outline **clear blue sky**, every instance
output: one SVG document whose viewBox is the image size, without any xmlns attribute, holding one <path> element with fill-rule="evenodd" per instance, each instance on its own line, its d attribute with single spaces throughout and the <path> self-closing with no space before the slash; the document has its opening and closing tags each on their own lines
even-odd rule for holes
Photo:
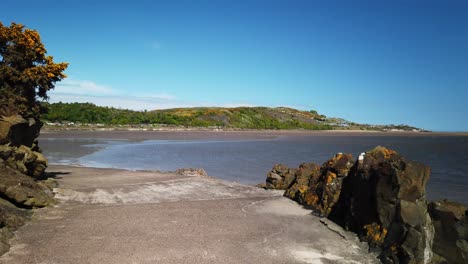
<svg viewBox="0 0 468 264">
<path fill-rule="evenodd" d="M 230 1 L 226 0 L 210 1 L 29 1 L 3 0 L 0 17 L 2 23 L 18 22 L 39 31 L 48 51 L 56 60 L 69 62 L 68 79 L 57 86 L 51 97 L 51 101 L 88 101 L 103 105 L 137 109 L 149 109 L 183 106 L 236 106 L 241 105 L 288 106 L 306 110 L 315 109 L 328 116 L 342 117 L 352 121 L 375 124 L 404 123 L 432 130 L 455 131 L 468 131 L 467 104 L 468 94 L 468 1 L 312 1 L 273 1 Z"/>
</svg>

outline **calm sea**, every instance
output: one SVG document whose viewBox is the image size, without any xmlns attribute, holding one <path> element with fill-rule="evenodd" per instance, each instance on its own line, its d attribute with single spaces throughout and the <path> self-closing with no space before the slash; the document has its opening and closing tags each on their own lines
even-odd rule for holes
<svg viewBox="0 0 468 264">
<path fill-rule="evenodd" d="M 380 145 L 396 150 L 409 159 L 421 162 L 428 165 L 432 168 L 431 178 L 427 187 L 429 200 L 435 200 L 445 198 L 468 204 L 468 137 L 460 136 L 383 136 L 361 135 L 339 135 L 329 136 L 323 135 L 303 136 L 293 135 L 259 139 L 258 138 L 205 140 L 201 139 L 153 140 L 139 141 L 95 139 L 89 138 L 73 139 L 49 137 L 45 135 L 40 140 L 41 147 L 51 163 L 58 164 L 79 164 L 84 166 L 127 169 L 134 170 L 144 169 L 170 171 L 180 168 L 194 167 L 203 168 L 212 176 L 226 180 L 249 184 L 264 182 L 266 173 L 276 162 L 295 167 L 304 162 L 314 162 L 321 164 L 338 152 L 352 153 L 355 158 L 360 153 Z"/>
</svg>

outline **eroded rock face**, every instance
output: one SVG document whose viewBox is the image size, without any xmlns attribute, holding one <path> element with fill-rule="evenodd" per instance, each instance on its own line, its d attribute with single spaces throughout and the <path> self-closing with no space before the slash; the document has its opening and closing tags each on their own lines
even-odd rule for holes
<svg viewBox="0 0 468 264">
<path fill-rule="evenodd" d="M 429 167 L 419 163 L 406 160 L 396 152 L 383 147 L 378 147 L 366 153 L 363 159 L 358 161 L 344 181 L 340 198 L 329 218 L 357 233 L 361 238 L 369 243 L 370 247 L 381 252 L 380 256 L 382 263 L 427 263 L 431 258 L 431 248 L 433 229 L 427 210 L 425 187 L 429 178 L 430 172 Z"/>
<path fill-rule="evenodd" d="M 31 214 L 31 210 L 26 210 L 28 209 L 42 207 L 55 204 L 52 192 L 40 183 L 36 181 L 31 177 L 21 173 L 19 171 L 9 167 L 4 164 L 0 164 L 0 255 L 6 252 L 9 248 L 8 240 L 13 236 L 12 230 L 13 231 L 24 224 Z"/>
<path fill-rule="evenodd" d="M 304 206 L 313 210 L 315 214 L 322 216 L 328 216 L 335 204 L 339 200 L 343 180 L 348 174 L 352 166 L 353 166 L 352 155 L 339 153 L 319 167 L 318 165 L 311 163 L 302 164 L 296 171 L 296 178 L 291 187 L 287 189 L 284 195 L 298 202 Z"/>
<path fill-rule="evenodd" d="M 461 204 L 445 200 L 444 201 L 432 202 L 429 204 L 428 209 L 431 217 L 435 232 L 433 247 L 433 252 L 443 257 L 450 263 L 463 264 L 468 262 L 468 208 Z"/>
<path fill-rule="evenodd" d="M 0 104 L 0 255 L 7 251 L 9 247 L 8 241 L 13 235 L 12 231 L 16 229 L 24 223 L 29 217 L 31 213 L 28 209 L 42 207 L 55 204 L 52 192 L 43 184 L 37 180 L 42 178 L 47 165 L 47 160 L 40 152 L 37 141 L 42 124 L 39 120 L 32 118 L 26 118 L 17 114 L 17 110 L 14 105 Z"/>
<path fill-rule="evenodd" d="M 23 145 L 32 148 L 35 141 L 39 135 L 41 127 L 43 126 L 43 123 L 36 119 L 32 118 L 24 118 L 20 115 L 12 115 L 10 116 L 2 116 L 0 119 L 0 144 L 5 144 L 9 143 L 13 146 L 18 146 Z"/>
<path fill-rule="evenodd" d="M 14 113 L 14 111 L 8 108 L 2 110 L 8 109 L 12 111 L 1 111 L 2 115 L 0 118 L 0 162 L 24 174 L 37 178 L 42 177 L 47 165 L 47 160 L 40 152 L 37 141 L 41 128 L 43 124 L 39 120 L 32 118 L 25 118 L 20 115 Z"/>
<path fill-rule="evenodd" d="M 20 172 L 38 179 L 42 178 L 42 177 L 47 166 L 47 159 L 43 155 L 43 154 L 37 151 L 33 151 L 31 148 L 21 145 L 18 147 L 12 146 L 9 144 L 4 145 L 0 145 L 0 163 L 2 160 L 4 164 L 9 167 L 19 171 Z"/>
<path fill-rule="evenodd" d="M 4 165 L 0 165 L 0 196 L 16 206 L 22 208 L 28 208 L 43 207 L 55 204 L 55 200 L 52 197 L 52 193 L 45 187 L 39 184 L 32 178 Z"/>
<path fill-rule="evenodd" d="M 275 164 L 272 170 L 271 171 L 267 173 L 267 176 L 265 188 L 268 189 L 274 189 L 285 190 L 289 188 L 294 181 L 295 179 L 296 169 L 290 168 L 284 165 L 280 164 Z"/>
<path fill-rule="evenodd" d="M 320 166 L 314 163 L 302 163 L 299 167 L 295 172 L 295 179 L 292 185 L 285 191 L 284 196 L 296 201 L 300 204 L 306 204 L 307 196 L 306 196 L 311 186 L 315 186 L 315 185 L 318 180 L 320 176 Z"/>
<path fill-rule="evenodd" d="M 378 147 L 364 154 L 355 162 L 350 154 L 339 153 L 319 167 L 312 163 L 303 164 L 297 169 L 292 170 L 284 166 L 277 165 L 268 173 L 267 184 L 277 189 L 287 188 L 284 195 L 313 210 L 313 212 L 322 216 L 326 216 L 345 227 L 357 233 L 361 238 L 369 243 L 371 249 L 381 252 L 380 257 L 383 263 L 427 263 L 431 258 L 431 248 L 433 229 L 427 210 L 427 205 L 425 195 L 425 187 L 429 178 L 430 171 L 428 166 L 407 160 L 394 151 L 382 147 Z"/>
</svg>

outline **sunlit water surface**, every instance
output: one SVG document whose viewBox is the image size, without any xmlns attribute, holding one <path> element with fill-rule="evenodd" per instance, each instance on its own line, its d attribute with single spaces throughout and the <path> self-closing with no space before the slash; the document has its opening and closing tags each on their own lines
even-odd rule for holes
<svg viewBox="0 0 468 264">
<path fill-rule="evenodd" d="M 40 139 L 41 147 L 51 163 L 60 164 L 77 164 L 93 167 L 116 168 L 135 170 L 155 170 L 170 171 L 180 168 L 192 167 L 203 168 L 211 175 L 226 180 L 249 184 L 264 182 L 266 173 L 275 163 L 281 163 L 294 167 L 303 162 L 315 162 L 320 164 L 338 152 L 352 153 L 354 157 L 364 151 L 380 145 L 396 150 L 407 158 L 427 164 L 432 168 L 431 178 L 428 185 L 428 197 L 432 200 L 446 198 L 468 204 L 468 146 L 467 137 L 459 136 L 371 136 L 367 135 L 339 136 L 317 136 L 284 136 L 268 139 L 216 140 L 150 140 L 137 142 L 125 140 L 80 139 L 44 138 Z"/>
</svg>

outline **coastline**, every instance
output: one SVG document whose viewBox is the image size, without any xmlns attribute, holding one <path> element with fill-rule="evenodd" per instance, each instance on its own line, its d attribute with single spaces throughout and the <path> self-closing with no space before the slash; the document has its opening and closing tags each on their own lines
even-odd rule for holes
<svg viewBox="0 0 468 264">
<path fill-rule="evenodd" d="M 54 176 L 60 185 L 55 189 L 56 197 L 60 202 L 58 206 L 37 210 L 33 221 L 18 230 L 11 242 L 11 250 L 0 258 L 1 263 L 20 263 L 41 262 L 73 263 L 85 261 L 89 263 L 157 263 L 315 263 L 319 261 L 331 261 L 335 263 L 377 263 L 374 256 L 367 253 L 365 245 L 359 242 L 356 236 L 343 230 L 337 226 L 313 215 L 292 201 L 282 196 L 282 192 L 265 190 L 254 187 L 194 174 L 146 171 L 133 171 L 52 165 L 48 168 L 49 175 Z"/>
<path fill-rule="evenodd" d="M 379 145 L 386 146 L 401 152 L 408 158 L 428 165 L 433 168 L 428 188 L 429 198 L 435 200 L 446 198 L 466 204 L 468 200 L 464 189 L 465 183 L 459 173 L 467 170 L 463 164 L 465 137 L 458 137 L 454 134 L 377 132 L 354 132 L 278 130 L 268 131 L 257 130 L 247 131 L 129 131 L 125 130 L 103 131 L 70 131 L 62 131 L 41 133 L 39 145 L 52 164 L 79 164 L 87 166 L 128 169 L 136 170 L 143 169 L 173 170 L 185 166 L 203 168 L 212 174 L 229 181 L 235 181 L 251 185 L 265 181 L 265 173 L 277 162 L 296 167 L 299 163 L 312 161 L 320 164 L 328 159 L 334 153 L 342 152 L 357 155 L 361 152 Z M 198 155 L 200 152 L 212 154 L 213 158 Z M 207 143 L 211 141 L 216 144 L 196 144 L 200 141 Z M 436 142 L 431 145 L 424 145 L 428 142 Z M 105 152 L 93 154 L 107 148 Z M 130 161 L 134 158 L 138 158 L 135 163 Z M 187 143 L 180 145 L 176 141 Z M 358 145 L 367 145 L 361 149 Z M 136 142 L 138 146 L 132 146 Z M 293 149 L 298 150 L 297 154 Z"/>
<path fill-rule="evenodd" d="M 291 135 L 298 136 L 360 136 L 364 135 L 373 136 L 409 136 L 413 137 L 426 136 L 468 136 L 468 132 L 424 132 L 402 131 L 387 132 L 375 131 L 351 130 L 268 130 L 246 129 L 201 129 L 197 128 L 175 129 L 160 129 L 154 130 L 133 128 L 135 129 L 109 129 L 105 128 L 99 129 L 63 129 L 57 130 L 53 129 L 43 128 L 41 131 L 41 138 L 65 138 L 69 137 L 78 138 L 122 139 L 133 140 L 158 139 L 216 139 L 221 138 L 232 139 L 257 138 L 268 138 Z"/>
</svg>

